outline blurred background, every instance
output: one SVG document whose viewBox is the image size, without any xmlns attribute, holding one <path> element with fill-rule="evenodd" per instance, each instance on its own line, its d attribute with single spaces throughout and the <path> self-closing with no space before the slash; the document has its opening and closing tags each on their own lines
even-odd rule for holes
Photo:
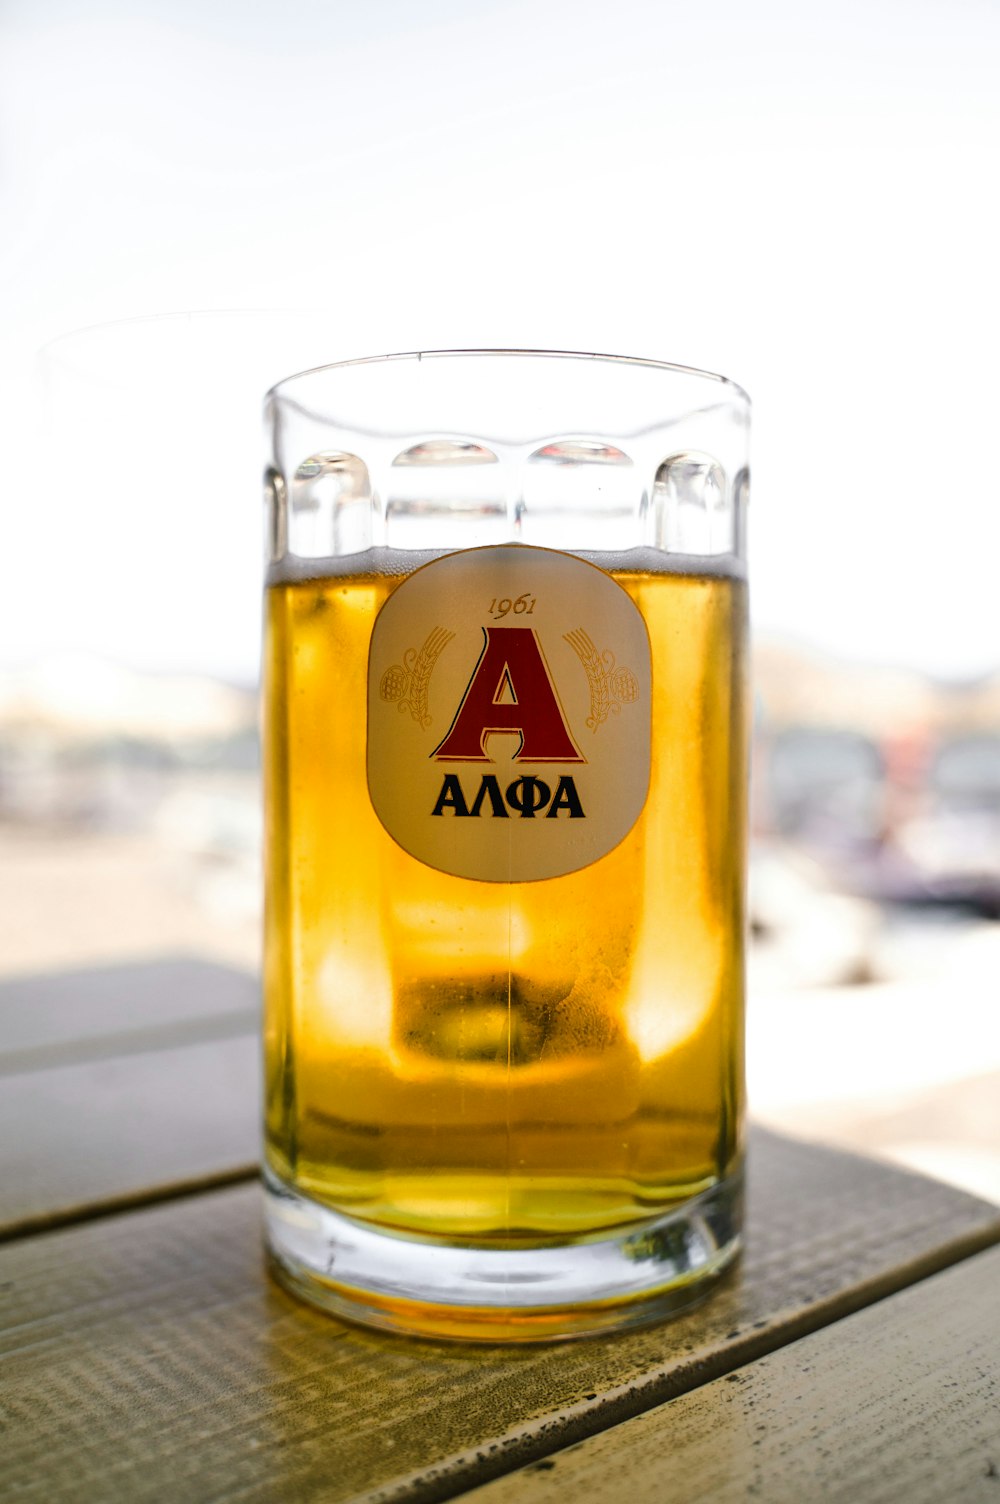
<svg viewBox="0 0 1000 1504">
<path fill-rule="evenodd" d="M 749 1075 L 755 1116 L 785 1130 L 882 1154 L 1000 1200 L 1000 515 L 996 491 L 1000 10 L 982 0 L 846 0 L 840 4 L 556 0 L 288 1 L 280 7 L 246 0 L 6 0 L 0 13 L 0 394 L 7 479 L 0 575 L 0 985 L 37 973 L 183 952 L 254 969 L 260 920 L 255 686 L 259 640 L 261 393 L 278 378 L 316 363 L 397 349 L 519 345 L 636 354 L 722 371 L 756 400 L 751 524 L 756 682 Z"/>
</svg>

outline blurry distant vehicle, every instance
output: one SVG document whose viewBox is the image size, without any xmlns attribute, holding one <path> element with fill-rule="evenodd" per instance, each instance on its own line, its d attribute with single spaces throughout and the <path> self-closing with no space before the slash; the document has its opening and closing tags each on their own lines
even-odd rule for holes
<svg viewBox="0 0 1000 1504">
<path fill-rule="evenodd" d="M 940 805 L 954 811 L 969 811 L 995 815 L 1000 814 L 1000 733 L 978 733 L 953 737 L 939 746 L 930 770 L 931 792 Z"/>
<path fill-rule="evenodd" d="M 894 834 L 898 847 L 920 875 L 922 891 L 914 896 L 926 902 L 954 904 L 991 918 L 1000 918 L 1000 734 L 976 733 L 950 737 L 937 746 L 927 773 L 924 808 L 900 824 Z"/>
<path fill-rule="evenodd" d="M 854 848 L 875 838 L 882 824 L 886 770 L 883 758 L 873 738 L 851 730 L 804 726 L 787 728 L 774 736 L 767 751 L 764 773 L 771 828 L 782 837 L 830 851 Z"/>
<path fill-rule="evenodd" d="M 773 734 L 760 750 L 757 819 L 759 833 L 778 837 L 809 855 L 838 890 L 880 902 L 907 905 L 945 905 L 988 917 L 1000 917 L 1000 732 L 966 732 L 935 740 L 925 726 L 877 737 L 848 729 L 793 725 Z"/>
</svg>

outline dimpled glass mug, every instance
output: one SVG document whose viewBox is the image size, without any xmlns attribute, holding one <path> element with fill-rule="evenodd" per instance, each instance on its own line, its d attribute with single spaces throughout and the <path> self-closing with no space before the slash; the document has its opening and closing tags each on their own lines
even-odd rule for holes
<svg viewBox="0 0 1000 1504">
<path fill-rule="evenodd" d="M 269 1247 L 278 1279 L 311 1302 L 361 1322 L 428 1335 L 504 1341 L 571 1336 L 658 1319 L 700 1297 L 739 1250 L 742 1182 L 744 903 L 747 739 L 745 533 L 749 399 L 724 378 L 651 361 L 534 351 L 463 351 L 394 356 L 332 365 L 289 378 L 270 392 L 269 545 L 264 656 L 266 825 L 266 1192 Z"/>
</svg>

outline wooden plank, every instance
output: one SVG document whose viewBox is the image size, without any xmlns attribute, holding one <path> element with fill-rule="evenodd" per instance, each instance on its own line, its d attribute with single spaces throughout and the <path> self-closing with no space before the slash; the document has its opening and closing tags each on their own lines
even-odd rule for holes
<svg viewBox="0 0 1000 1504">
<path fill-rule="evenodd" d="M 259 1042 L 253 1035 L 9 1076 L 0 1085 L 0 1238 L 71 1220 L 107 1207 L 170 1194 L 203 1182 L 255 1175 L 260 1139 Z"/>
<path fill-rule="evenodd" d="M 733 1504 L 754 1498 L 773 1504 L 825 1503 L 905 1504 L 995 1504 L 1000 1495 L 1000 1250 L 993 1249 L 684 1396 L 465 1495 L 462 1504 L 548 1504 L 583 1496 L 594 1504 L 659 1504 L 711 1499 L 716 1504 Z"/>
<path fill-rule="evenodd" d="M 447 1347 L 356 1330 L 298 1304 L 267 1281 L 260 1254 L 258 1196 L 252 1187 L 224 1190 L 11 1243 L 0 1250 L 0 1376 L 10 1397 L 2 1466 L 11 1497 L 104 1504 L 194 1504 L 210 1500 L 254 1504 L 443 1499 L 565 1446 L 719 1376 L 1000 1238 L 1000 1211 L 948 1188 L 875 1163 L 762 1134 L 752 1146 L 748 1249 L 742 1264 L 700 1310 L 658 1328 L 563 1345 L 522 1349 Z"/>
<path fill-rule="evenodd" d="M 200 1041 L 250 1034 L 259 1029 L 259 981 L 247 973 L 193 957 L 173 956 L 137 963 L 18 977 L 0 983 L 0 1076 Z"/>
</svg>

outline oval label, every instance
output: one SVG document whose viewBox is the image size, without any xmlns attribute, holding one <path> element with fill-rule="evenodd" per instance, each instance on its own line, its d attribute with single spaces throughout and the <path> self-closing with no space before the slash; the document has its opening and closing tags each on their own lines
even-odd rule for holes
<svg viewBox="0 0 1000 1504">
<path fill-rule="evenodd" d="M 369 657 L 367 762 L 370 797 L 384 829 L 411 855 L 446 874 L 492 882 L 521 882 L 550 878 L 579 870 L 605 855 L 627 835 L 644 807 L 649 783 L 651 732 L 651 666 L 647 626 L 630 596 L 607 572 L 574 556 L 524 545 L 502 545 L 451 553 L 416 570 L 388 598 L 375 620 Z"/>
</svg>

